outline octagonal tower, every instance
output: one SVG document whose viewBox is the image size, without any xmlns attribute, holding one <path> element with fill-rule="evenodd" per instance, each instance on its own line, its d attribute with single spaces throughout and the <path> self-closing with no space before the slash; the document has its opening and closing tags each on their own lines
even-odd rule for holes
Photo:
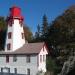
<svg viewBox="0 0 75 75">
<path fill-rule="evenodd" d="M 19 7 L 13 6 L 14 7 L 10 8 L 10 12 L 8 17 L 7 18 L 7 22 L 8 26 L 6 40 L 5 47 L 5 51 L 14 51 L 19 48 L 23 46 L 25 44 L 25 40 L 23 28 L 23 21 L 24 19 L 21 14 L 21 9 Z"/>
</svg>

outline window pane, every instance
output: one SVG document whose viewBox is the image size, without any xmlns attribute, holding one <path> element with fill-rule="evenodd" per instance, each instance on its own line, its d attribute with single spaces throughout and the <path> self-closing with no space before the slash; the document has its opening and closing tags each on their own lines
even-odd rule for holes
<svg viewBox="0 0 75 75">
<path fill-rule="evenodd" d="M 15 54 L 13 57 L 13 62 L 16 62 L 17 60 L 17 56 Z"/>
<path fill-rule="evenodd" d="M 10 50 L 11 46 L 10 42 L 8 45 L 7 43 L 7 50 Z"/>
<path fill-rule="evenodd" d="M 24 38 L 24 33 L 21 33 L 22 37 L 23 40 Z"/>
<path fill-rule="evenodd" d="M 17 68 L 14 68 L 15 74 L 17 74 Z"/>
<path fill-rule="evenodd" d="M 45 61 L 45 55 L 43 55 L 43 61 Z"/>
<path fill-rule="evenodd" d="M 12 20 L 8 21 L 9 26 L 13 26 L 11 25 L 14 24 L 14 20 L 10 19 Z"/>
<path fill-rule="evenodd" d="M 30 75 L 30 69 L 27 69 L 27 75 Z"/>
<path fill-rule="evenodd" d="M 26 60 L 29 64 L 30 61 L 30 55 L 27 55 Z"/>
<path fill-rule="evenodd" d="M 10 62 L 9 61 L 9 55 L 6 55 L 6 63 Z"/>
<path fill-rule="evenodd" d="M 40 55 L 40 62 L 42 62 L 42 55 Z"/>
<path fill-rule="evenodd" d="M 20 19 L 19 23 L 21 26 L 22 28 L 23 24 L 23 21 L 21 20 Z"/>
<path fill-rule="evenodd" d="M 12 39 L 11 38 L 12 33 L 10 31 L 8 34 L 8 39 Z"/>
</svg>

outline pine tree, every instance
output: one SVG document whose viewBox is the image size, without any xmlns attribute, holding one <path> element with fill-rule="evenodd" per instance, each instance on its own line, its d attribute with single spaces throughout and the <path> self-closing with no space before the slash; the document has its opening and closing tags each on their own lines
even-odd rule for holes
<svg viewBox="0 0 75 75">
<path fill-rule="evenodd" d="M 42 29 L 42 31 L 41 32 L 43 37 L 45 37 L 45 33 L 46 34 L 48 29 L 48 25 L 47 16 L 45 14 L 43 17 Z"/>
<path fill-rule="evenodd" d="M 40 25 L 38 23 L 37 30 L 37 36 L 39 39 L 40 35 Z"/>
<path fill-rule="evenodd" d="M 39 39 L 36 41 L 40 41 L 40 25 L 38 23 L 37 28 L 37 32 L 35 32 L 35 39 Z"/>
</svg>

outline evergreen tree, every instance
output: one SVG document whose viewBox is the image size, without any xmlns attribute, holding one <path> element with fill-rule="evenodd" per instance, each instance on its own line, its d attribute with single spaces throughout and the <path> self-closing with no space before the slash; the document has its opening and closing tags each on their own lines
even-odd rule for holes
<svg viewBox="0 0 75 75">
<path fill-rule="evenodd" d="M 40 37 L 40 25 L 38 23 L 37 29 L 38 37 Z"/>
<path fill-rule="evenodd" d="M 37 28 L 37 32 L 35 33 L 35 37 L 38 38 L 40 38 L 40 25 L 38 23 Z"/>
<path fill-rule="evenodd" d="M 41 42 L 42 40 L 41 41 L 41 36 L 40 25 L 38 23 L 37 28 L 37 32 L 35 32 L 35 36 L 34 41 L 37 42 Z"/>
<path fill-rule="evenodd" d="M 45 38 L 45 34 L 46 34 L 48 29 L 48 25 L 47 16 L 45 14 L 43 17 L 42 30 L 41 28 L 42 32 L 41 30 L 42 36 L 43 37 Z"/>
<path fill-rule="evenodd" d="M 4 17 L 0 16 L 0 50 L 3 50 L 4 48 L 5 41 L 7 28 L 6 21 Z"/>
</svg>

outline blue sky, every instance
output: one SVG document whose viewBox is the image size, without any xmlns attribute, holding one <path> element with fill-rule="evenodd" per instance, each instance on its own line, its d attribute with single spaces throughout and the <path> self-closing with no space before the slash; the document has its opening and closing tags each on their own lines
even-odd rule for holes
<svg viewBox="0 0 75 75">
<path fill-rule="evenodd" d="M 75 4 L 75 0 L 0 0 L 0 16 L 2 16 L 6 17 L 9 13 L 9 8 L 13 6 L 14 5 L 19 6 L 22 10 L 22 14 L 24 17 L 25 18 L 24 23 L 27 24 L 27 27 L 28 25 L 33 33 L 36 31 L 38 23 L 39 24 L 41 25 L 42 23 L 42 17 L 45 13 L 47 15 L 49 23 L 54 20 L 57 16 L 61 15 L 64 11 L 65 10 L 70 6 Z"/>
</svg>

